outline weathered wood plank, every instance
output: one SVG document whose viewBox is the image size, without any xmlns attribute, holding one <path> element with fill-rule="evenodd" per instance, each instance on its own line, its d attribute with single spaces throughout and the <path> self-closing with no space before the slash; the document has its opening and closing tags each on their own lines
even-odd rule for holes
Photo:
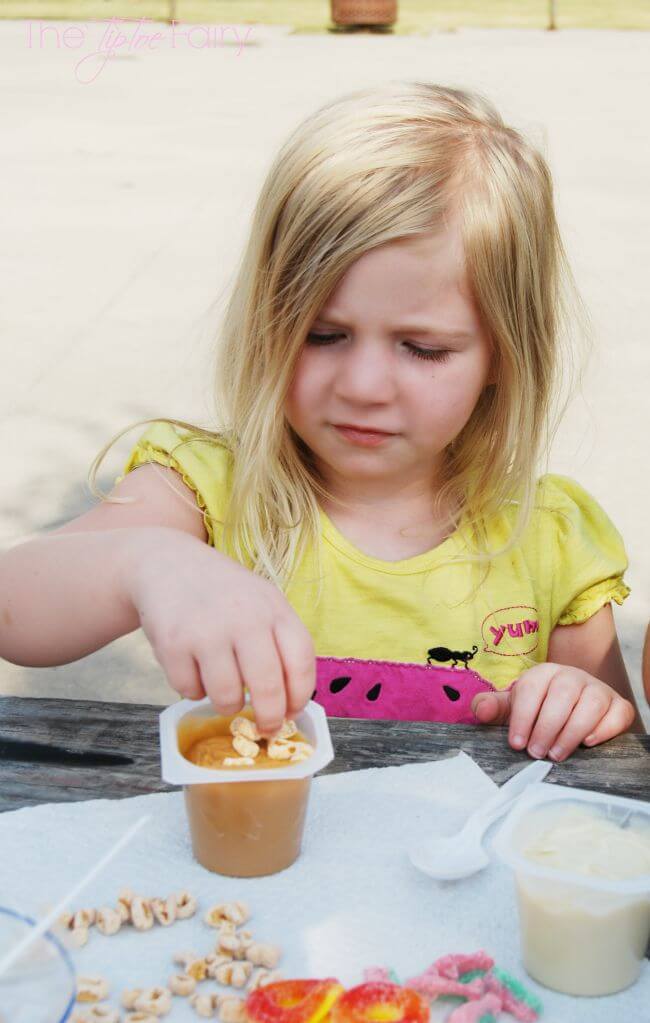
<svg viewBox="0 0 650 1023">
<path fill-rule="evenodd" d="M 0 699 L 0 737 L 58 745 L 74 751 L 117 752 L 132 757 L 132 765 L 89 767 L 0 760 L 0 811 L 38 803 L 101 798 L 119 798 L 173 789 L 160 780 L 158 736 L 158 716 L 163 708 L 149 705 L 7 697 Z M 473 758 L 499 784 L 527 762 L 528 757 L 509 748 L 505 728 L 481 728 L 434 723 L 329 719 L 337 757 L 324 773 L 329 773 L 441 759 L 462 750 Z M 565 763 L 553 768 L 548 781 L 593 789 L 650 800 L 650 736 L 625 735 L 594 749 L 580 749 Z"/>
</svg>

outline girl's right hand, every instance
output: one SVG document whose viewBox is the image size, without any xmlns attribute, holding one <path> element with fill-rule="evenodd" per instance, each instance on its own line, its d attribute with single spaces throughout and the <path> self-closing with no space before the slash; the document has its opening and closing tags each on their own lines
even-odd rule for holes
<svg viewBox="0 0 650 1023">
<path fill-rule="evenodd" d="M 181 530 L 158 527 L 141 530 L 125 579 L 126 594 L 138 614 L 142 628 L 171 686 L 183 697 L 196 700 L 208 695 L 219 714 L 232 715 L 241 709 L 245 703 L 244 686 L 249 689 L 258 729 L 267 736 L 277 730 L 285 717 L 291 717 L 304 708 L 315 688 L 315 650 L 309 631 L 277 587 L 219 551 Z"/>
</svg>

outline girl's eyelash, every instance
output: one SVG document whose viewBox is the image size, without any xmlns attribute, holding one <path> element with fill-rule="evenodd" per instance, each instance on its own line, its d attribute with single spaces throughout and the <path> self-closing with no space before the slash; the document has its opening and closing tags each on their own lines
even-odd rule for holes
<svg viewBox="0 0 650 1023">
<path fill-rule="evenodd" d="M 449 358 L 451 351 L 443 349 L 425 349 L 415 345 L 411 342 L 407 342 L 407 349 L 412 356 L 416 358 L 441 362 Z M 307 340 L 315 344 L 319 344 L 323 345 L 330 344 L 344 335 L 336 333 L 324 333 L 310 332 L 307 336 Z"/>
</svg>

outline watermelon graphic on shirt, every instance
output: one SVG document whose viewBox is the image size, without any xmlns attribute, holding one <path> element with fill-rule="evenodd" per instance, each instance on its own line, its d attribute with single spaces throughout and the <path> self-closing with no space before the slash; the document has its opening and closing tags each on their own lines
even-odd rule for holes
<svg viewBox="0 0 650 1023">
<path fill-rule="evenodd" d="M 431 721 L 465 724 L 477 724 L 477 719 L 471 709 L 471 701 L 477 693 L 496 691 L 494 686 L 471 669 L 365 659 L 326 657 L 320 656 L 316 658 L 317 670 L 317 681 L 313 699 L 323 706 L 328 716 L 398 720 Z"/>
</svg>

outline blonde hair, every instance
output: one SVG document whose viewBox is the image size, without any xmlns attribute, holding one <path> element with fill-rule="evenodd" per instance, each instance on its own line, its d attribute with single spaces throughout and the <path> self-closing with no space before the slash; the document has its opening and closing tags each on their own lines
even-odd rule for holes
<svg viewBox="0 0 650 1023">
<path fill-rule="evenodd" d="M 542 153 L 518 131 L 506 124 L 491 101 L 474 92 L 417 81 L 399 81 L 351 92 L 323 106 L 297 126 L 278 153 L 265 179 L 222 323 L 215 367 L 217 431 L 170 419 L 165 421 L 189 430 L 207 443 L 227 445 L 233 456 L 232 490 L 224 527 L 224 550 L 285 590 L 308 545 L 318 551 L 320 527 L 318 496 L 332 497 L 315 468 L 309 450 L 285 419 L 283 408 L 296 364 L 313 320 L 349 267 L 372 247 L 442 229 L 451 213 L 458 213 L 464 248 L 466 280 L 496 355 L 496 382 L 485 388 L 468 423 L 448 447 L 437 499 L 440 507 L 457 507 L 456 525 L 467 524 L 471 557 L 484 563 L 518 543 L 534 505 L 539 455 L 548 448 L 557 410 L 559 351 L 576 321 L 588 332 L 588 318 L 568 263 L 555 214 L 552 177 Z M 487 549 L 486 524 L 509 503 L 517 508 L 508 546 L 496 552 Z M 88 477 L 93 492 L 96 469 L 115 437 L 96 458 Z"/>
</svg>

